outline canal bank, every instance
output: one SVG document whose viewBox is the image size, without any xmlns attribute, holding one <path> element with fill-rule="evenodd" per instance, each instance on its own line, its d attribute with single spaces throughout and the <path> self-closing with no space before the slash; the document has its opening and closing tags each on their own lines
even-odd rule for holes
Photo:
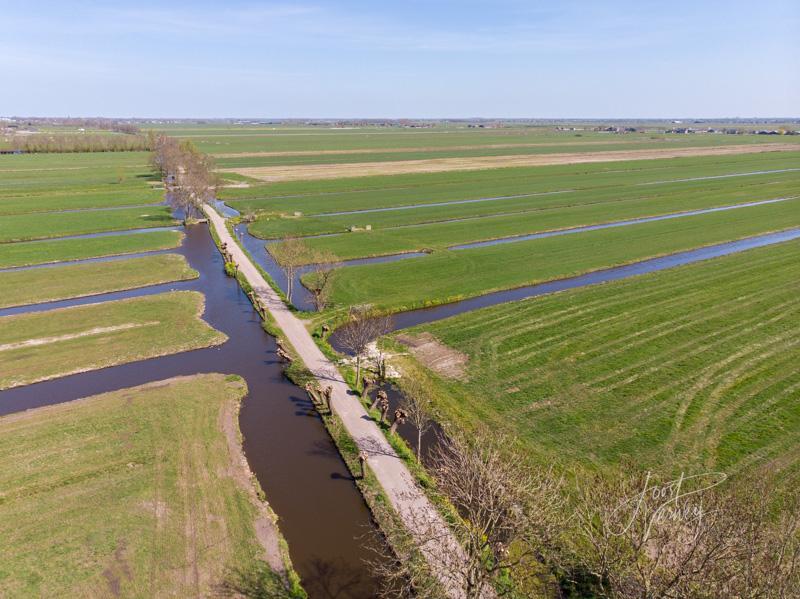
<svg viewBox="0 0 800 599">
<path fill-rule="evenodd" d="M 250 391 L 243 401 L 239 417 L 247 460 L 279 520 L 280 529 L 288 542 L 291 558 L 311 598 L 337 596 L 349 599 L 363 599 L 374 596 L 375 585 L 363 563 L 374 555 L 372 545 L 377 529 L 346 465 L 305 393 L 285 378 L 274 338 L 262 329 L 260 319 L 235 281 L 224 274 L 222 258 L 214 245 L 206 225 L 198 224 L 186 228 L 186 237 L 179 251 L 200 275 L 196 280 L 124 292 L 125 298 L 182 288 L 199 291 L 206 297 L 203 319 L 229 336 L 229 341 L 218 347 L 201 349 L 79 374 L 0 392 L 0 413 L 4 414 L 66 401 L 182 375 L 212 372 L 242 375 Z M 70 301 L 72 306 L 120 298 L 110 294 Z M 61 305 L 48 304 L 29 307 L 27 311 L 44 311 Z"/>
</svg>

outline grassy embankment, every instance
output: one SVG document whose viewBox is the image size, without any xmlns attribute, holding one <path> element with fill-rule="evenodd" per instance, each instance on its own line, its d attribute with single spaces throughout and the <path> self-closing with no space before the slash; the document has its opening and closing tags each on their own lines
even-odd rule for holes
<svg viewBox="0 0 800 599">
<path fill-rule="evenodd" d="M 692 216 L 673 220 L 656 222 L 460 251 L 442 251 L 429 256 L 399 262 L 349 267 L 340 271 L 335 279 L 333 302 L 340 306 L 367 303 L 393 310 L 444 302 L 482 294 L 496 290 L 518 287 L 644 259 L 800 225 L 800 204 L 797 200 L 783 203 L 745 208 L 724 212 Z"/>
<path fill-rule="evenodd" d="M 0 318 L 0 389 L 110 366 L 220 344 L 228 338 L 211 327 L 201 319 L 204 303 L 203 295 L 195 292 L 172 292 L 156 295 Z"/>
<path fill-rule="evenodd" d="M 153 231 L 140 233 L 90 238 L 10 243 L 0 244 L 0 268 L 6 268 L 92 258 L 106 256 L 112 256 L 175 248 L 181 244 L 183 233 L 176 231 Z"/>
<path fill-rule="evenodd" d="M 256 499 L 240 452 L 236 414 L 246 388 L 241 378 L 209 374 L 157 383 L 0 418 L 0 457 L 5 465 L 0 474 L 4 498 L 0 505 L 0 594 L 13 596 L 209 596 L 220 592 L 222 582 L 241 592 L 248 584 L 270 598 L 285 596 L 280 577 L 267 567 L 256 530 L 256 519 L 265 517 L 265 506 Z"/>
<path fill-rule="evenodd" d="M 795 241 L 631 279 L 492 307 L 412 329 L 413 334 L 424 330 L 470 358 L 463 380 L 446 379 L 429 372 L 423 375 L 437 399 L 437 410 L 445 419 L 467 428 L 480 424 L 511 433 L 521 444 L 521 453 L 528 459 L 615 468 L 632 462 L 640 469 L 657 469 L 674 473 L 720 470 L 730 474 L 762 467 L 779 473 L 787 488 L 796 488 L 800 474 L 800 371 L 797 367 L 800 357 L 800 243 Z"/>
<path fill-rule="evenodd" d="M 73 298 L 142 287 L 163 283 L 197 278 L 198 272 L 190 268 L 183 255 L 166 254 L 113 261 L 58 266 L 26 270 L 0 272 L 0 308 Z"/>
</svg>

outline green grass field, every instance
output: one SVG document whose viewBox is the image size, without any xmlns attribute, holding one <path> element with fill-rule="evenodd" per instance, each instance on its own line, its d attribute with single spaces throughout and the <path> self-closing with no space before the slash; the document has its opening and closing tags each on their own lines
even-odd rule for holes
<svg viewBox="0 0 800 599">
<path fill-rule="evenodd" d="M 237 406 L 247 389 L 241 379 L 208 374 L 165 381 L 0 418 L 0 487 L 3 491 L 0 513 L 0 595 L 11 597 L 164 597 L 211 596 L 219 592 L 218 586 L 237 572 L 261 581 L 265 596 L 282 597 L 280 580 L 261 560 L 263 551 L 256 537 L 255 521 L 259 511 L 237 449 L 232 449 L 222 427 L 225 422 L 238 433 Z"/>
<path fill-rule="evenodd" d="M 367 303 L 393 310 L 445 302 L 486 293 L 495 290 L 513 288 L 639 260 L 771 231 L 786 229 L 800 224 L 800 201 L 789 201 L 780 203 L 629 226 L 459 251 L 440 251 L 428 256 L 391 263 L 346 267 L 336 274 L 332 301 L 339 306 Z"/>
<path fill-rule="evenodd" d="M 0 307 L 16 306 L 86 296 L 115 291 L 138 288 L 156 284 L 197 278 L 198 273 L 190 267 L 183 256 L 175 254 L 163 254 L 115 261 L 56 266 L 26 270 L 0 272 Z"/>
<path fill-rule="evenodd" d="M 51 238 L 108 231 L 117 231 L 141 228 L 163 227 L 175 224 L 168 208 L 161 206 L 127 208 L 116 210 L 92 210 L 65 213 L 53 212 L 38 214 L 24 214 L 5 216 L 0 219 L 0 243 Z"/>
<path fill-rule="evenodd" d="M 800 172 L 794 181 L 783 183 L 757 183 L 743 187 L 674 191 L 657 195 L 612 194 L 598 193 L 583 199 L 577 195 L 550 196 L 550 201 L 545 200 L 542 207 L 511 214 L 501 213 L 484 216 L 458 217 L 466 220 L 454 220 L 417 225 L 380 228 L 338 235 L 306 239 L 305 243 L 312 248 L 333 254 L 342 259 L 444 248 L 458 244 L 574 227 L 695 210 L 773 199 L 800 197 Z M 563 201 L 571 197 L 575 204 L 553 207 L 544 207 L 558 198 Z M 393 213 L 377 213 L 381 215 L 412 212 L 404 210 Z"/>
<path fill-rule="evenodd" d="M 718 176 L 799 167 L 800 153 L 790 152 L 632 161 L 626 162 L 530 167 L 521 167 L 439 173 L 378 176 L 303 182 L 281 182 L 222 189 L 219 196 L 244 213 L 250 210 L 292 215 L 296 210 L 307 216 L 330 212 L 401 206 L 457 200 L 570 190 L 598 190 L 606 187 L 633 185 L 698 177 Z"/>
<path fill-rule="evenodd" d="M 430 128 L 364 127 L 339 128 L 328 126 L 313 127 L 293 125 L 238 125 L 211 124 L 206 126 L 168 125 L 163 129 L 177 137 L 190 140 L 202 151 L 212 154 L 221 154 L 217 162 L 223 167 L 275 164 L 334 163 L 393 160 L 439 157 L 599 150 L 604 146 L 620 148 L 694 146 L 765 142 L 764 137 L 751 135 L 681 135 L 650 132 L 638 132 L 621 135 L 590 130 L 597 124 L 582 126 L 580 131 L 558 131 L 552 126 L 507 125 L 500 128 L 468 128 L 465 123 L 438 124 Z M 308 155 L 228 157 L 224 154 L 302 152 Z"/>
<path fill-rule="evenodd" d="M 788 488 L 796 487 L 800 473 L 800 323 L 800 242 L 794 241 L 632 279 L 500 305 L 419 327 L 410 332 L 426 331 L 470 358 L 463 381 L 430 376 L 440 412 L 447 419 L 469 428 L 480 422 L 518 438 L 522 455 L 533 460 L 615 467 L 628 462 L 643 470 L 651 468 L 686 473 L 718 469 L 730 474 L 758 467 L 781 473 Z"/>
<path fill-rule="evenodd" d="M 127 254 L 178 247 L 183 237 L 183 233 L 176 231 L 153 231 L 134 234 L 90 238 L 10 243 L 0 244 L 0 268 L 5 268 L 91 258 L 97 257 Z"/>
<path fill-rule="evenodd" d="M 145 188 L 138 188 L 132 189 L 74 192 L 49 192 L 45 194 L 22 196 L 0 197 L 0 215 L 4 216 L 16 214 L 38 213 L 65 210 L 88 210 L 100 208 L 112 208 L 137 205 L 158 204 L 163 201 L 163 189 Z"/>
<path fill-rule="evenodd" d="M 264 238 L 278 238 L 288 235 L 311 235 L 343 233 L 353 226 L 363 229 L 368 225 L 374 230 L 441 222 L 451 220 L 530 212 L 541 210 L 605 204 L 610 212 L 623 203 L 639 202 L 657 206 L 661 203 L 681 209 L 735 203 L 741 200 L 794 195 L 800 187 L 800 171 L 696 181 L 686 181 L 655 185 L 625 184 L 625 179 L 617 176 L 619 182 L 586 189 L 569 189 L 569 181 L 565 177 L 562 189 L 534 192 L 521 196 L 513 193 L 499 196 L 482 196 L 493 198 L 489 201 L 449 200 L 462 203 L 439 205 L 423 205 L 398 209 L 351 214 L 292 217 L 271 217 L 264 215 L 249 227 L 254 235 Z M 476 221 L 475 231 L 481 231 L 481 221 Z"/>
<path fill-rule="evenodd" d="M 0 318 L 0 389 L 23 385 L 38 381 L 178 352 L 219 344 L 226 340 L 226 336 L 212 328 L 200 318 L 204 305 L 203 295 L 195 292 L 172 292 L 162 294 Z"/>
</svg>

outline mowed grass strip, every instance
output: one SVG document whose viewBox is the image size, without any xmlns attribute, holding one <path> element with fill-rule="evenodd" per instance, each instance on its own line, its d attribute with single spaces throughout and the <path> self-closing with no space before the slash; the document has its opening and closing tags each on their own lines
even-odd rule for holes
<svg viewBox="0 0 800 599">
<path fill-rule="evenodd" d="M 219 344 L 228 339 L 224 334 L 215 330 L 201 319 L 205 298 L 198 292 L 171 292 L 156 295 L 0 318 L 0 389 L 23 385 L 71 374 Z"/>
<path fill-rule="evenodd" d="M 78 239 L 71 239 L 0 244 L 0 268 L 6 268 L 118 255 L 174 248 L 179 246 L 183 237 L 180 231 L 154 231 L 134 234 Z"/>
<path fill-rule="evenodd" d="M 87 296 L 177 281 L 197 278 L 198 272 L 191 268 L 183 256 L 174 254 L 165 254 L 112 261 L 56 266 L 36 269 L 0 272 L 0 308 Z"/>
<path fill-rule="evenodd" d="M 339 306 L 367 303 L 393 310 L 443 303 L 502 289 L 514 288 L 704 246 L 800 225 L 800 203 L 795 200 L 781 203 L 601 230 L 459 251 L 440 251 L 424 257 L 395 262 L 342 268 L 334 279 L 333 302 Z"/>
<path fill-rule="evenodd" d="M 282 597 L 280 581 L 261 559 L 264 552 L 256 536 L 255 523 L 261 508 L 253 497 L 236 438 L 225 438 L 232 433 L 238 436 L 237 405 L 247 390 L 241 378 L 207 374 L 164 381 L 0 418 L 0 487 L 3 491 L 0 512 L 0 592 L 3 596 L 96 597 L 212 596 L 231 570 L 263 583 L 264 596 Z"/>
<path fill-rule="evenodd" d="M 167 207 L 162 206 L 125 208 L 117 210 L 92 210 L 60 213 L 56 212 L 37 214 L 20 214 L 0 217 L 0 243 L 43 239 L 110 231 L 119 231 L 142 228 L 148 228 L 168 226 L 176 223 Z"/>
<path fill-rule="evenodd" d="M 688 474 L 717 469 L 732 474 L 760 467 L 781 473 L 789 489 L 800 483 L 800 338 L 800 242 L 793 241 L 627 280 L 491 307 L 413 329 L 411 333 L 427 332 L 470 358 L 464 380 L 444 379 L 429 373 L 441 415 L 467 428 L 480 424 L 509 432 L 520 441 L 521 457 L 535 461 L 559 460 L 569 465 L 581 464 L 616 468 L 635 461 L 638 468 Z"/>
</svg>

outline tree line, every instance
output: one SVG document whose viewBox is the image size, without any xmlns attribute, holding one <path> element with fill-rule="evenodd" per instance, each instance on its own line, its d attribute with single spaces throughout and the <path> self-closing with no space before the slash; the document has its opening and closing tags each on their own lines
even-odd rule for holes
<svg viewBox="0 0 800 599">
<path fill-rule="evenodd" d="M 73 134 L 47 134 L 43 133 L 23 134 L 18 133 L 12 137 L 12 148 L 27 153 L 117 152 L 146 151 L 151 149 L 149 137 L 142 135 L 96 134 L 77 133 Z"/>
<path fill-rule="evenodd" d="M 161 176 L 167 191 L 167 201 L 173 208 L 182 210 L 187 221 L 201 216 L 203 205 L 214 200 L 220 183 L 219 177 L 214 171 L 213 159 L 201 152 L 189 141 L 183 141 L 161 134 L 150 133 L 147 138 L 152 150 L 150 160 L 151 165 Z"/>
</svg>

